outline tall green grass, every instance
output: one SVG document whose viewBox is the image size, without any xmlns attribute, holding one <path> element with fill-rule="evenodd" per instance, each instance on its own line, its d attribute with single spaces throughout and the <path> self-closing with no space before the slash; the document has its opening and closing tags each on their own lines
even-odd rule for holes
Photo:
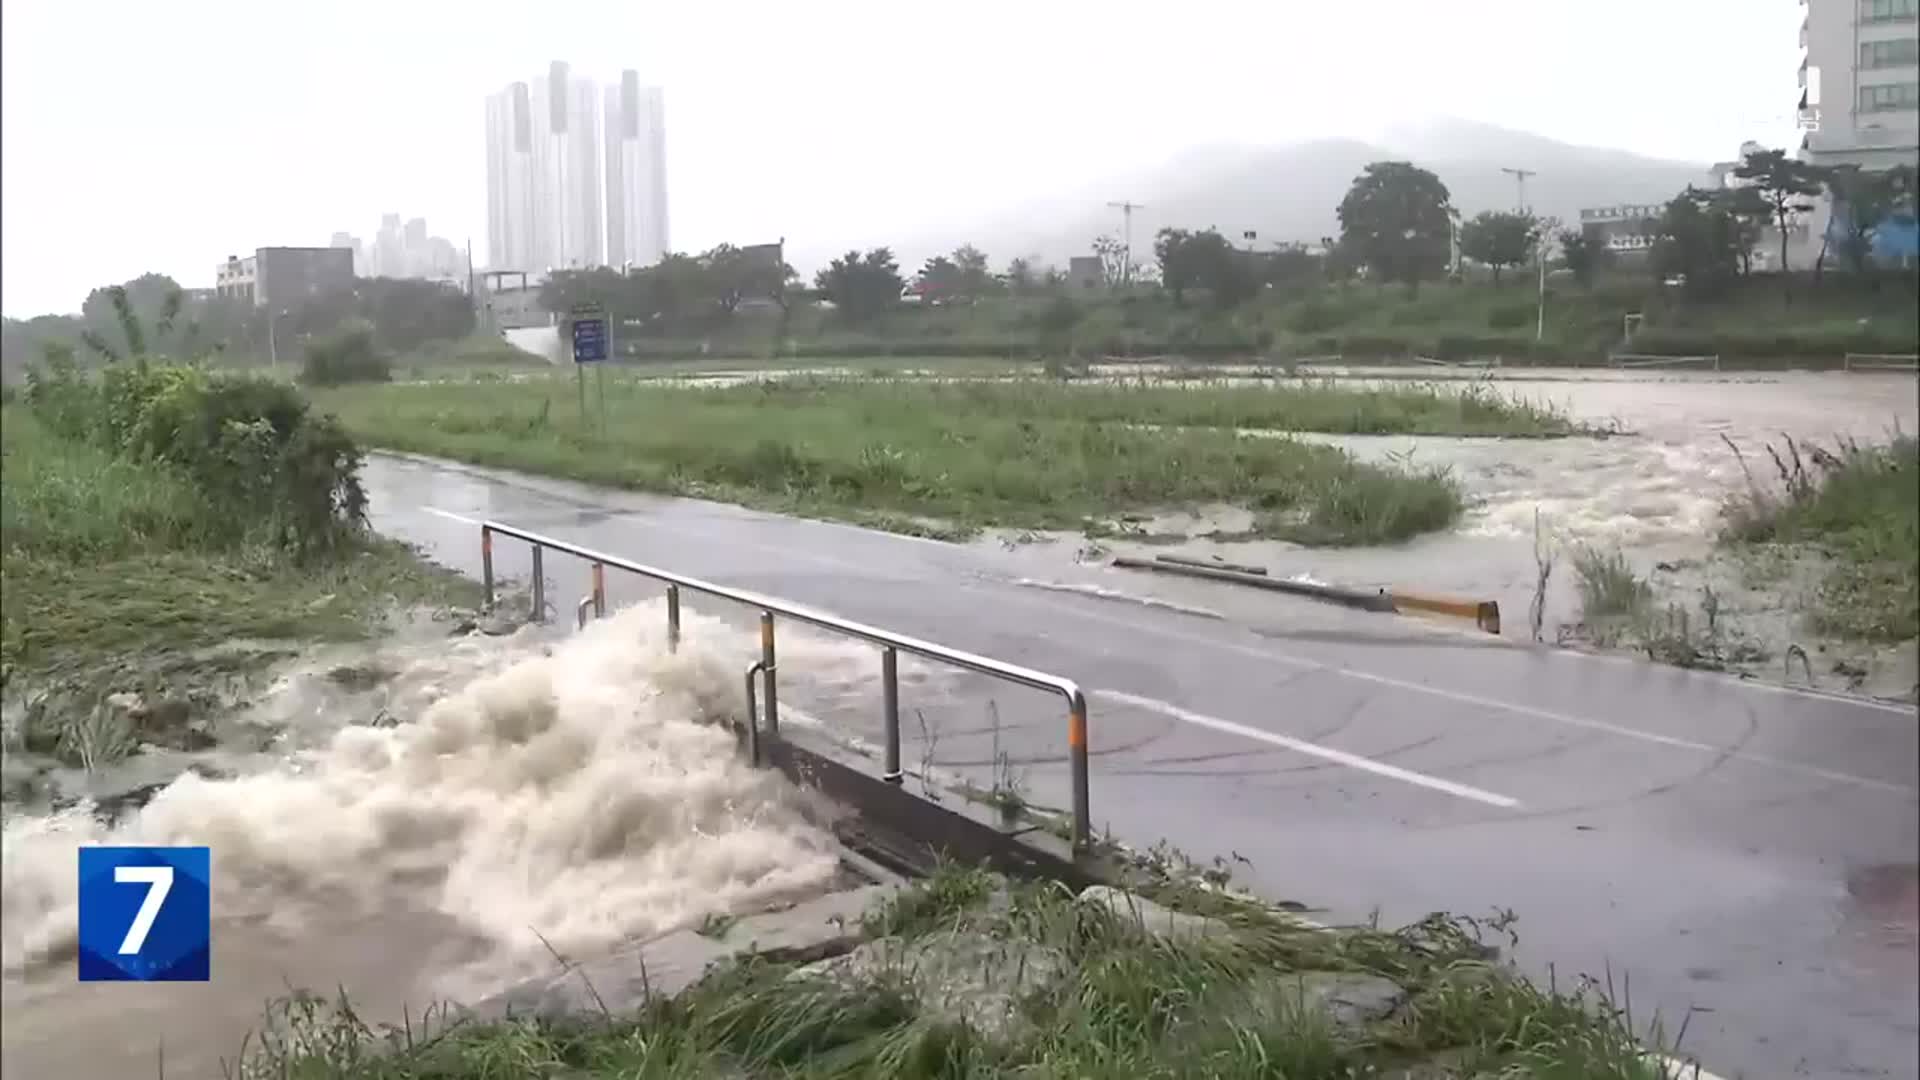
<svg viewBox="0 0 1920 1080">
<path fill-rule="evenodd" d="M 1216 390 L 1063 386 L 1045 381 L 797 380 L 703 389 L 616 378 L 605 385 L 604 426 L 598 393 L 591 391 L 584 419 L 572 378 L 561 376 L 511 382 L 347 387 L 321 396 L 358 438 L 371 444 L 625 487 L 693 495 L 862 521 L 931 518 L 965 527 L 1075 528 L 1130 512 L 1225 503 L 1254 509 L 1268 534 L 1313 544 L 1388 543 L 1449 526 L 1463 510 L 1460 488 L 1444 470 L 1363 464 L 1335 449 L 1285 438 L 1237 436 L 1230 428 L 1446 430 L 1463 424 L 1490 427 L 1491 403 L 1453 401 L 1437 391 L 1345 392 L 1331 388 Z"/>
<path fill-rule="evenodd" d="M 472 587 L 449 574 L 428 570 L 401 546 L 361 534 L 318 557 L 301 558 L 234 515 L 232 502 L 210 495 L 186 469 L 162 461 L 114 454 L 97 442 L 61 435 L 23 404 L 0 408 L 0 642 L 0 684 L 18 677 L 91 680 L 124 677 L 117 669 L 144 656 L 179 653 L 240 639 L 337 640 L 364 637 L 392 603 L 446 603 L 471 600 Z"/>
<path fill-rule="evenodd" d="M 1786 439 L 1781 447 L 1767 446 L 1772 477 L 1758 477 L 1741 456 L 1749 485 L 1726 507 L 1724 539 L 1737 543 L 1769 543 L 1806 546 L 1824 553 L 1832 562 L 1811 617 L 1817 630 L 1845 637 L 1881 641 L 1906 641 L 1920 635 L 1920 440 L 1899 433 L 1882 445 L 1841 441 L 1834 450 Z"/>
<path fill-rule="evenodd" d="M 990 986 L 1024 985 L 1004 1022 L 978 1022 L 918 991 L 911 951 L 869 969 L 807 970 L 773 956 L 724 965 L 678 997 L 651 999 L 634 1012 L 466 1025 L 447 1019 L 395 1032 L 383 1047 L 347 1004 L 299 995 L 278 1004 L 265 1037 L 233 1064 L 232 1075 L 251 1077 L 570 1077 L 900 1078 L 1103 1077 L 1149 1080 L 1184 1077 L 1539 1076 L 1649 1080 L 1662 1075 L 1635 1038 L 1634 1021 L 1590 987 L 1540 988 L 1486 962 L 1465 921 L 1436 916 L 1399 931 L 1361 929 L 1327 932 L 1284 920 L 1248 902 L 1215 903 L 1224 933 L 1204 938 L 1159 938 L 1128 915 L 1078 900 L 1055 884 L 1007 884 L 975 870 L 948 867 L 866 921 L 866 933 L 933 948 L 967 938 L 996 942 L 995 954 L 963 977 Z M 1303 974 L 1333 972 L 1386 977 L 1408 990 L 1408 1001 L 1390 1019 L 1341 1027 L 1299 991 Z"/>
</svg>

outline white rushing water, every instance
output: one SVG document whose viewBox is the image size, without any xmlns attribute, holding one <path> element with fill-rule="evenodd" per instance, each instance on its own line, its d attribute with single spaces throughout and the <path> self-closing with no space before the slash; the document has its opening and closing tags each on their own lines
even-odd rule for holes
<svg viewBox="0 0 1920 1080">
<path fill-rule="evenodd" d="M 143 1033 L 179 1045 L 184 1027 L 206 1024 L 208 1039 L 232 1037 L 290 982 L 328 992 L 345 953 L 362 952 L 355 992 L 394 1002 L 446 997 L 469 1001 L 522 976 L 555 968 L 550 950 L 575 958 L 619 942 L 696 924 L 706 914 L 759 908 L 826 889 L 840 872 L 828 807 L 772 772 L 748 767 L 718 719 L 738 715 L 744 659 L 757 651 L 748 633 L 692 616 L 679 652 L 666 652 L 661 612 L 646 606 L 627 609 L 556 643 L 527 630 L 506 639 L 471 636 L 404 655 L 385 691 L 392 727 L 349 723 L 338 704 L 303 696 L 319 679 L 290 679 L 255 710 L 285 724 L 285 748 L 228 780 L 182 775 L 133 815 L 106 826 L 84 806 L 45 816 L 14 814 L 5 824 L 0 916 L 12 1074 L 32 1045 L 80 1054 L 71 1029 L 115 999 L 113 985 L 74 983 L 76 849 L 83 844 L 209 845 L 213 854 L 213 983 L 146 994 L 140 1001 L 159 1015 L 125 1034 L 133 1054 Z M 782 646 L 798 668 L 857 677 L 871 659 L 852 647 L 792 636 Z"/>
</svg>

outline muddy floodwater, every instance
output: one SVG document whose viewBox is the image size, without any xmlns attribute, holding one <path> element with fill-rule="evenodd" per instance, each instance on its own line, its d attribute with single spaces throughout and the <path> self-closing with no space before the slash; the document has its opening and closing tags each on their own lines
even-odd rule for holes
<svg viewBox="0 0 1920 1080">
<path fill-rule="evenodd" d="M 1810 639 L 1796 617 L 1820 573 L 1817 564 L 1786 567 L 1761 584 L 1736 561 L 1714 556 L 1724 502 L 1750 483 L 1778 484 L 1768 445 L 1811 441 L 1830 448 L 1839 440 L 1875 442 L 1920 429 L 1920 382 L 1913 374 L 1771 373 L 1683 373 L 1511 369 L 1473 374 L 1506 395 L 1560 408 L 1578 420 L 1623 431 L 1607 438 L 1531 440 L 1245 432 L 1248 436 L 1295 437 L 1342 447 L 1362 460 L 1446 467 L 1462 484 L 1471 506 L 1456 529 L 1401 545 L 1353 549 L 1306 548 L 1279 542 L 1215 542 L 1207 534 L 1244 531 L 1251 515 L 1226 508 L 1167 515 L 1138 524 L 1141 536 L 1104 541 L 1090 553 L 1085 538 L 994 535 L 986 541 L 1032 548 L 1038 573 L 1051 561 L 1085 561 L 1102 549 L 1131 554 L 1177 552 L 1212 556 L 1332 583 L 1435 592 L 1500 602 L 1505 635 L 1527 637 L 1537 578 L 1536 545 L 1555 560 L 1543 598 L 1542 640 L 1555 640 L 1581 619 L 1571 553 L 1581 546 L 1622 553 L 1637 572 L 1650 580 L 1662 605 L 1680 605 L 1697 624 L 1707 603 L 1752 655 L 1735 666 L 1757 676 L 1787 680 L 1786 655 L 1794 645 L 1809 654 L 1806 665 L 1794 660 L 1792 681 L 1821 687 L 1899 697 L 1911 695 L 1917 675 L 1914 643 L 1879 648 Z M 1142 592 L 1218 608 L 1225 586 L 1135 578 Z M 1400 385 L 1433 372 L 1360 370 L 1329 376 L 1362 385 Z"/>
</svg>

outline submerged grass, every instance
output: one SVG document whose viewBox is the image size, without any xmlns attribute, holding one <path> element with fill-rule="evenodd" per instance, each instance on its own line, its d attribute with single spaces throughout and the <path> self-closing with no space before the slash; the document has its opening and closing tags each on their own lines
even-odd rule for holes
<svg viewBox="0 0 1920 1080">
<path fill-rule="evenodd" d="M 416 1026 L 376 1031 L 346 1003 L 297 994 L 270 1009 L 268 1027 L 228 1069 L 235 1077 L 570 1077 L 942 1077 L 1342 1077 L 1368 1075 L 1516 1075 L 1647 1080 L 1664 1075 L 1637 1040 L 1632 1019 L 1592 985 L 1539 988 L 1485 957 L 1471 921 L 1434 916 L 1401 930 L 1315 928 L 1254 903 L 1214 892 L 1212 933 L 1163 937 L 1123 910 L 1083 900 L 1055 883 L 1011 883 L 980 870 L 951 865 L 911 888 L 866 920 L 868 941 L 885 941 L 881 963 L 855 963 L 861 953 L 805 967 L 753 955 L 720 967 L 677 997 L 656 996 L 627 1013 L 467 1024 L 445 1011 Z M 1343 1016 L 1309 989 L 1330 979 L 1391 980 L 1400 1002 L 1385 1015 Z M 967 942 L 987 943 L 981 971 L 933 978 L 924 967 Z M 1404 1073 L 1425 1063 L 1448 1071 Z M 1006 1008 L 977 1009 L 989 997 Z"/>
<path fill-rule="evenodd" d="M 1735 446 L 1729 443 L 1747 473 L 1748 488 L 1727 505 L 1723 541 L 1744 545 L 1776 544 L 1815 549 L 1832 562 L 1809 617 L 1816 631 L 1850 639 L 1899 643 L 1920 636 L 1920 475 L 1920 440 L 1898 433 L 1885 444 L 1868 445 L 1842 440 L 1834 450 L 1786 439 L 1783 447 L 1767 446 L 1775 481 L 1768 483 L 1757 478 Z"/>
<path fill-rule="evenodd" d="M 637 489 L 670 492 L 865 522 L 964 531 L 980 527 L 1077 528 L 1127 513 L 1222 502 L 1254 509 L 1263 534 L 1310 544 L 1390 543 L 1451 525 L 1464 508 L 1460 489 L 1446 470 L 1360 463 L 1337 449 L 1285 438 L 1236 436 L 1234 428 L 1496 433 L 1492 401 L 1455 399 L 1436 391 L 1352 391 L 1327 388 L 1237 390 L 1065 385 L 1044 381 L 788 380 L 715 388 L 678 387 L 618 378 L 590 394 L 583 417 L 574 380 L 564 377 L 517 382 L 349 387 L 320 396 L 361 440 L 375 445 Z M 1546 421 L 1514 420 L 1521 429 Z"/>
</svg>

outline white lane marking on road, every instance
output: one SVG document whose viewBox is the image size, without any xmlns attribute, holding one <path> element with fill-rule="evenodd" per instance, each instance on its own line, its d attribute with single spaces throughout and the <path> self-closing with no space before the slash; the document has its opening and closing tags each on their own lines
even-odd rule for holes
<svg viewBox="0 0 1920 1080">
<path fill-rule="evenodd" d="M 1698 679 L 1716 678 L 1724 683 L 1744 690 L 1759 691 L 1842 705 L 1849 708 L 1887 713 L 1911 719 L 1915 714 L 1915 706 L 1882 699 L 1805 687 L 1778 684 L 1721 673 L 1694 671 L 1689 676 Z M 1639 657 L 1603 654 L 1577 649 L 1555 649 L 1545 650 L 1544 655 L 1562 659 L 1623 665 L 1632 665 L 1644 663 Z M 1474 633 L 1461 627 L 1460 633 Z M 1526 647 L 1516 642 L 1514 647 Z"/>
<path fill-rule="evenodd" d="M 424 506 L 420 508 L 425 512 L 447 519 L 474 526 L 478 526 L 482 524 L 480 520 L 432 506 Z"/>
<path fill-rule="evenodd" d="M 1520 807 L 1519 799 L 1381 762 L 1356 754 L 1320 745 L 1270 731 L 1188 710 L 1169 703 L 1120 691 L 1096 688 L 1091 695 L 1097 698 L 1158 713 L 1186 723 L 1265 743 L 1369 773 L 1503 809 Z"/>
<path fill-rule="evenodd" d="M 1451 690 L 1350 668 L 1325 666 L 1327 672 L 1381 685 L 1429 695 L 1457 702 L 1644 741 L 1661 745 L 1756 763 L 1832 781 L 1857 785 L 1903 794 L 1915 794 L 1915 789 L 1897 783 L 1882 781 L 1769 756 L 1734 750 L 1696 741 L 1463 692 Z"/>
<path fill-rule="evenodd" d="M 1132 631 L 1150 633 L 1204 647 L 1235 652 L 1271 663 L 1283 663 L 1305 670 L 1320 671 L 1490 709 L 1680 749 L 1757 764 L 1837 782 L 1909 796 L 1917 793 L 1912 787 L 1752 753 L 1520 704 L 1300 658 L 1266 648 L 1210 638 L 1173 627 L 1151 625 L 1062 602 L 1063 596 L 1014 592 L 1007 599 Z M 714 542 L 719 541 L 853 571 L 866 571 L 869 567 L 832 556 L 649 520 L 648 527 Z M 1879 703 L 1842 701 L 1846 706 L 1862 706 L 1904 714 Z M 477 521 L 432 508 L 425 509 L 477 525 Z M 539 488 L 488 478 L 542 494 Z M 1752 688 L 1735 682 L 1729 688 Z M 869 531 L 870 535 L 889 536 Z"/>
</svg>

